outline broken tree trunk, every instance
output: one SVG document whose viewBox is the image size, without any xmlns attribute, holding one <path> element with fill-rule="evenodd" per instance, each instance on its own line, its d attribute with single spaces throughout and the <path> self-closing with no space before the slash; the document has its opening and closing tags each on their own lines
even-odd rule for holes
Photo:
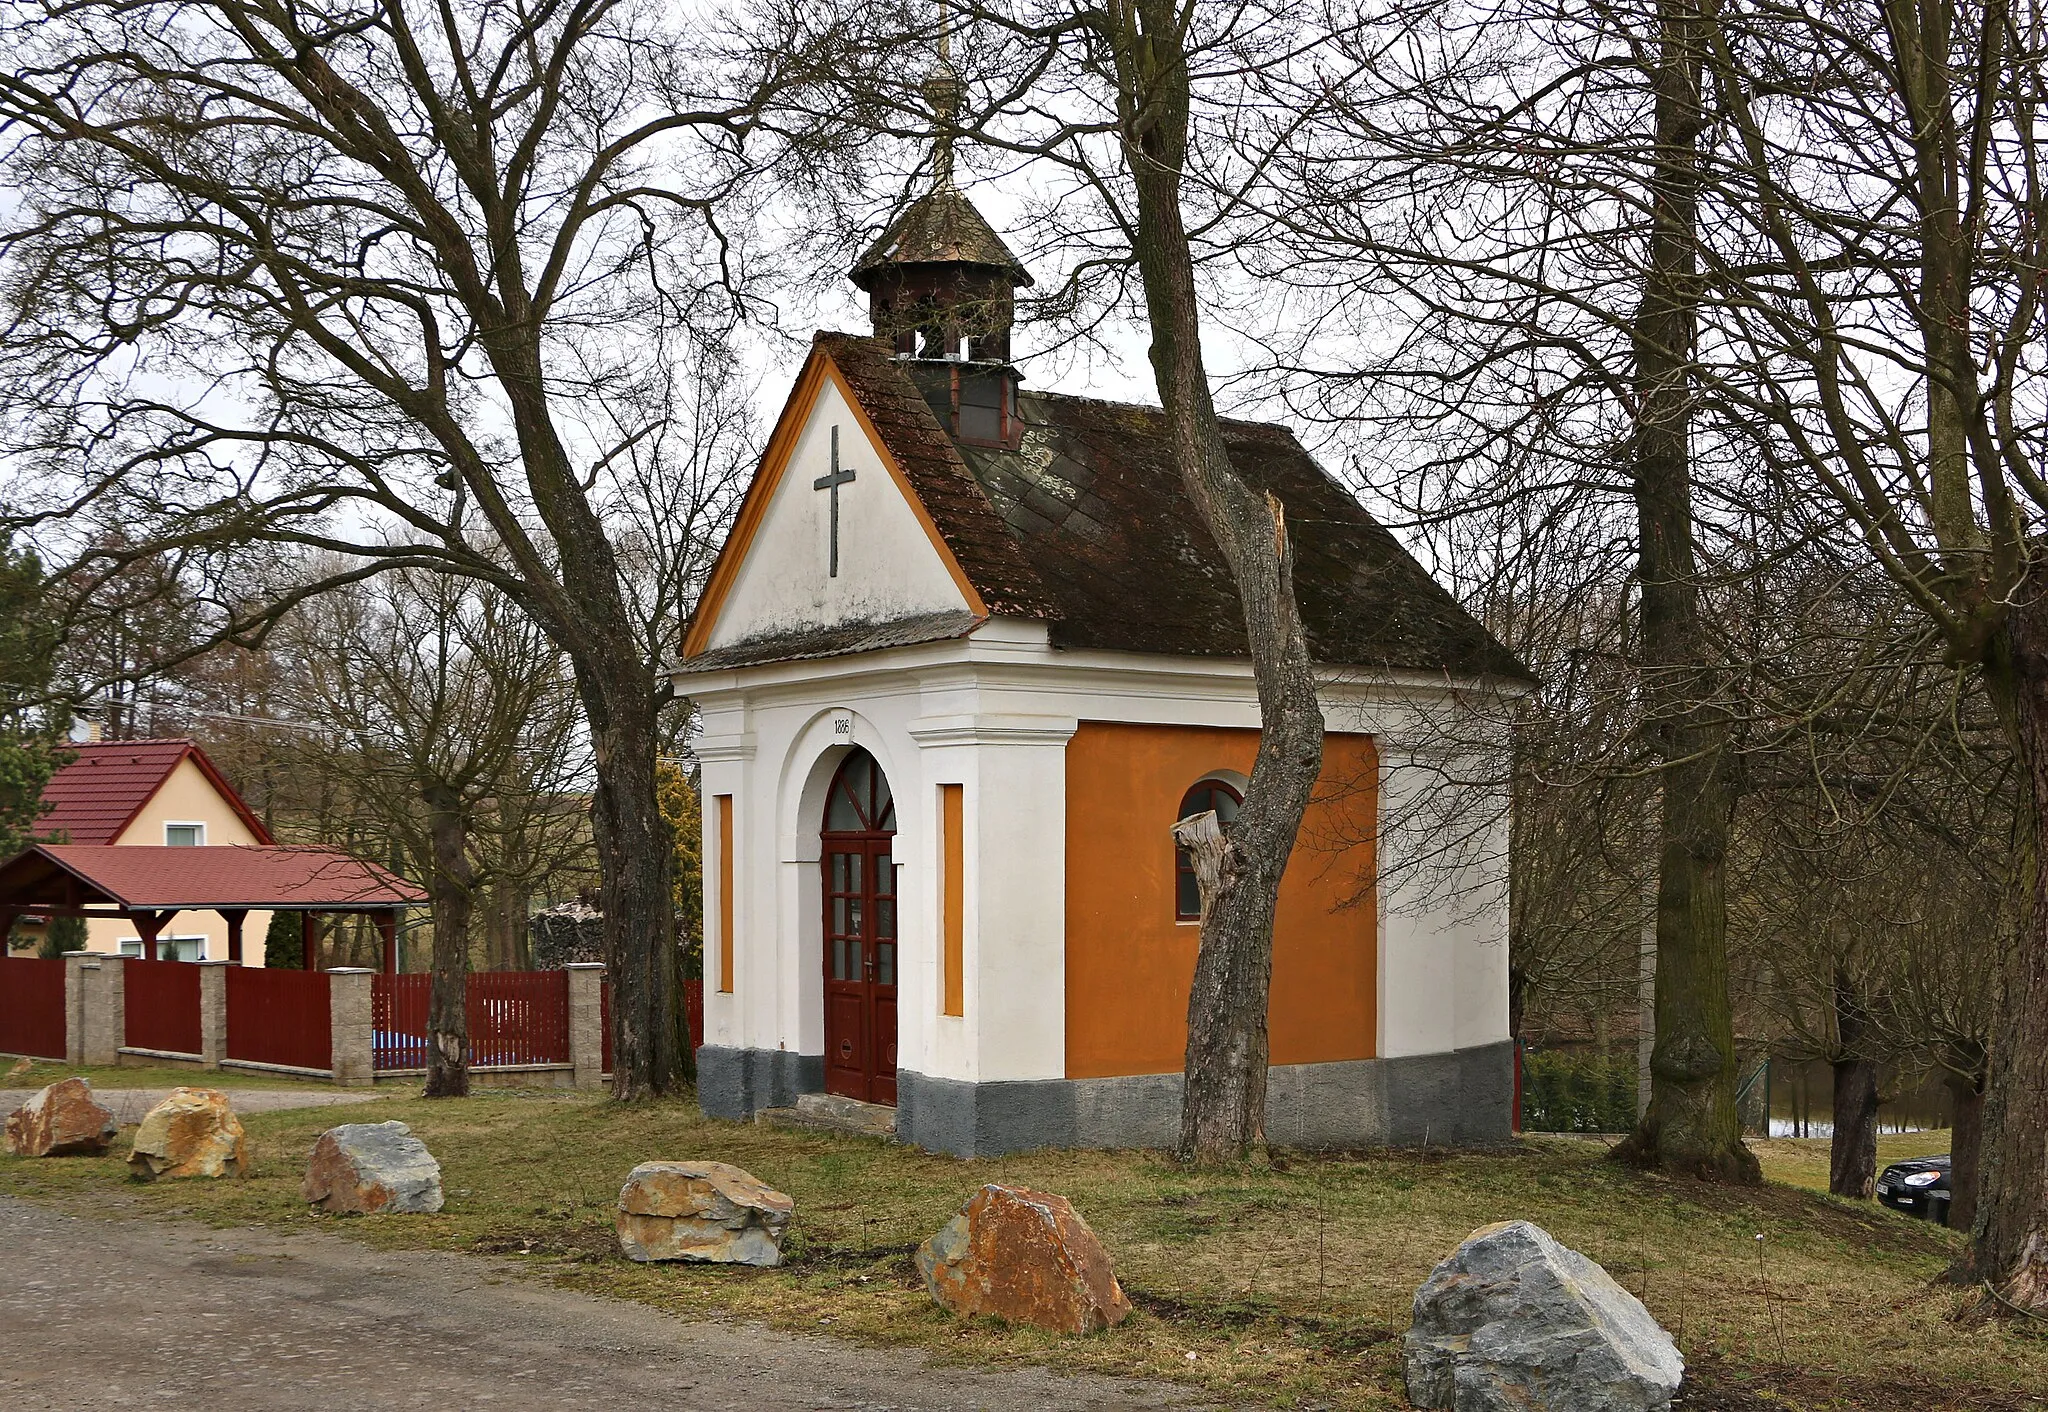
<svg viewBox="0 0 2048 1412">
<path fill-rule="evenodd" d="M 1170 0 L 1116 1 L 1096 21 L 1110 49 L 1117 86 L 1120 149 L 1136 195 L 1134 244 L 1152 336 L 1150 356 L 1184 489 L 1230 569 L 1242 606 L 1261 719 L 1260 747 L 1240 813 L 1221 840 L 1214 887 L 1203 888 L 1199 946 L 1189 1002 L 1179 1154 L 1183 1161 L 1230 1161 L 1263 1144 L 1273 920 L 1281 880 L 1320 769 L 1324 724 L 1292 580 L 1292 554 L 1282 505 L 1244 483 L 1230 462 L 1203 361 L 1199 294 L 1180 200 L 1190 125 L 1189 69 L 1179 7 Z"/>
</svg>

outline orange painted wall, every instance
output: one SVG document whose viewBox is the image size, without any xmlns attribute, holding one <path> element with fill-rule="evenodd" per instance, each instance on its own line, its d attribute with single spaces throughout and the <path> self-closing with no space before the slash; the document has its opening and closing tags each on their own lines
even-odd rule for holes
<svg viewBox="0 0 2048 1412">
<path fill-rule="evenodd" d="M 1249 775 L 1257 752 L 1257 731 L 1083 721 L 1067 746 L 1066 1073 L 1071 1078 L 1178 1072 L 1184 1062 L 1186 1009 L 1198 940 L 1198 926 L 1174 921 L 1174 852 L 1169 833 L 1181 799 L 1193 782 L 1218 769 Z M 1346 906 L 1372 871 L 1378 757 L 1371 736 L 1333 733 L 1326 738 L 1323 773 L 1283 883 L 1276 923 L 1270 1015 L 1271 1062 L 1289 1064 L 1372 1058 L 1376 1033 L 1377 905 L 1371 893 Z"/>
</svg>

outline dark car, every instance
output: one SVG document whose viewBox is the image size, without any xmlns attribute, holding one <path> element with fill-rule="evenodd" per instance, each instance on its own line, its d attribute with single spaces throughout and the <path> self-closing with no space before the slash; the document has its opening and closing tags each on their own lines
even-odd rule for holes
<svg viewBox="0 0 2048 1412">
<path fill-rule="evenodd" d="M 1952 1192 L 1950 1185 L 1951 1163 L 1948 1154 L 1904 1160 L 1887 1166 L 1877 1179 L 1875 1194 L 1881 1203 L 1896 1210 L 1944 1225 L 1948 1224 Z"/>
</svg>

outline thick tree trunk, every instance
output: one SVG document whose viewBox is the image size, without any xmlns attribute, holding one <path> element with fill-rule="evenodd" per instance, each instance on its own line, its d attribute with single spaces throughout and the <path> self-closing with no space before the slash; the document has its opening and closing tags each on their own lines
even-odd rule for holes
<svg viewBox="0 0 2048 1412">
<path fill-rule="evenodd" d="M 1985 1099 L 1985 1074 L 1981 1066 L 1974 1076 L 1968 1077 L 1950 1070 L 1943 1077 L 1952 1099 L 1950 1155 L 1951 1163 L 1949 1224 L 1955 1229 L 1970 1230 L 1974 1224 L 1978 1206 Z"/>
<path fill-rule="evenodd" d="M 1832 1062 L 1833 1086 L 1830 1193 L 1840 1196 L 1866 1200 L 1873 1196 L 1877 1161 L 1878 1067 L 1867 1051 L 1871 1037 L 1868 1013 L 1858 990 L 1846 975 L 1837 975 L 1832 988 L 1837 1031 L 1838 1055 Z"/>
<path fill-rule="evenodd" d="M 1177 6 L 1170 0 L 1139 0 L 1112 8 L 1122 151 L 1138 197 L 1135 245 L 1152 337 L 1150 357 L 1185 490 L 1228 564 L 1241 600 L 1262 722 L 1259 751 L 1239 815 L 1224 837 L 1213 886 L 1204 888 L 1200 938 L 1189 1002 L 1179 1154 L 1183 1161 L 1230 1161 L 1263 1145 L 1269 1044 L 1268 1023 L 1273 921 L 1279 887 L 1320 768 L 1324 725 L 1292 582 L 1292 557 L 1282 505 L 1269 494 L 1261 497 L 1239 478 L 1228 457 L 1202 357 L 1199 300 L 1179 190 L 1189 131 L 1189 73 Z"/>
<path fill-rule="evenodd" d="M 1960 1272 L 1967 1278 L 1989 1282 L 2013 1305 L 2048 1313 L 2048 870 L 2039 866 L 2039 843 L 2048 824 L 2048 566 L 2035 564 L 2007 614 L 2002 642 L 1987 670 L 1994 697 L 2001 702 L 2022 768 L 2033 825 L 2027 881 L 2030 910 L 2002 969 L 1986 1093 L 1972 1243 Z"/>
<path fill-rule="evenodd" d="M 631 1101 L 665 1095 L 677 1079 L 675 1017 L 678 1006 L 670 871 L 673 841 L 659 811 L 655 784 L 656 708 L 650 673 L 635 659 L 607 664 L 602 678 L 578 661 L 577 672 L 590 722 L 598 778 L 591 816 L 600 864 L 605 957 L 613 990 L 614 1098 Z"/>
<path fill-rule="evenodd" d="M 469 971 L 468 947 L 474 883 L 473 869 L 468 855 L 465 807 L 458 791 L 441 782 L 423 786 L 421 795 L 428 808 L 432 864 L 429 887 L 432 899 L 432 967 L 429 1004 L 427 1097 L 466 1097 L 469 1091 L 468 1038 L 466 1018 L 466 988 Z"/>
<path fill-rule="evenodd" d="M 1654 88 L 1655 157 L 1650 190 L 1653 212 L 1644 294 L 1633 328 L 1635 423 L 1632 454 L 1639 532 L 1640 630 L 1647 725 L 1662 760 L 1654 1027 L 1650 1102 L 1634 1133 L 1615 1152 L 1624 1160 L 1716 1179 L 1755 1183 L 1761 1170 L 1743 1143 L 1735 1096 L 1737 1069 L 1726 955 L 1725 867 L 1733 797 L 1724 750 L 1728 726 L 1714 684 L 1713 655 L 1701 613 L 1690 439 L 1693 355 L 1699 295 L 1695 244 L 1699 186 L 1697 142 L 1701 127 L 1701 22 L 1691 0 L 1664 0 Z"/>
</svg>

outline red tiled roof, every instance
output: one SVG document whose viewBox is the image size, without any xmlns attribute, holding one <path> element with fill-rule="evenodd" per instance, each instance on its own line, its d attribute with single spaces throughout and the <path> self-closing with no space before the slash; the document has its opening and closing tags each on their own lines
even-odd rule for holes
<svg viewBox="0 0 2048 1412">
<path fill-rule="evenodd" d="M 80 904 L 106 903 L 139 910 L 242 908 L 265 910 L 370 908 L 427 902 L 425 891 L 376 865 L 324 847 L 222 846 L 209 847 L 42 845 L 31 848 L 0 865 L 0 903 L 63 905 L 75 882 Z"/>
<path fill-rule="evenodd" d="M 187 755 L 261 842 L 270 843 L 272 836 L 194 742 L 186 739 L 143 739 L 79 744 L 67 747 L 77 758 L 54 774 L 43 792 L 44 812 L 35 825 L 40 837 L 62 837 L 72 845 L 112 845 Z"/>
</svg>

